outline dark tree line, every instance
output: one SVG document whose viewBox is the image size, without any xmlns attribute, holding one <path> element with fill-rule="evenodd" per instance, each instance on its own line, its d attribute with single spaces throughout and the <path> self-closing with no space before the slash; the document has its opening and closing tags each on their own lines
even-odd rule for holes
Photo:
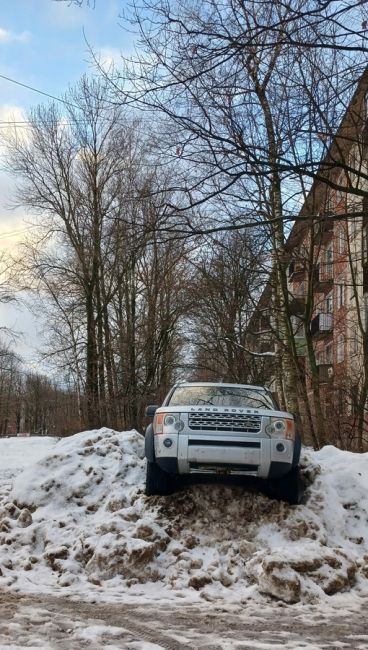
<svg viewBox="0 0 368 650">
<path fill-rule="evenodd" d="M 7 436 L 25 433 L 36 435 L 54 435 L 63 436 L 79 430 L 81 425 L 78 412 L 77 396 L 71 387 L 61 387 L 60 383 L 43 374 L 31 371 L 26 371 L 20 359 L 9 344 L 1 343 L 0 348 L 0 436 Z"/>
</svg>

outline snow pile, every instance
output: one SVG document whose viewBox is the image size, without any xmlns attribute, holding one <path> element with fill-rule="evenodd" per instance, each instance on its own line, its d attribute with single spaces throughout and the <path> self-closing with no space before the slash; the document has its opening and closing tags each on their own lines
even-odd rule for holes
<svg viewBox="0 0 368 650">
<path fill-rule="evenodd" d="M 367 594 L 368 560 L 368 454 L 357 454 L 339 450 L 331 446 L 327 446 L 318 452 L 308 452 L 304 458 L 304 469 L 307 481 L 313 481 L 306 493 L 306 504 L 290 508 L 285 523 L 271 522 L 261 525 L 257 535 L 257 546 L 265 546 L 266 550 L 259 550 L 247 565 L 248 575 L 257 582 L 261 591 L 289 602 L 314 601 L 325 594 L 329 595 L 354 588 Z"/>
<path fill-rule="evenodd" d="M 4 545 L 0 556 L 0 563 L 6 568 L 29 571 L 36 569 L 40 564 L 53 572 L 61 586 L 72 584 L 80 573 L 85 572 L 92 580 L 96 569 L 98 577 L 107 578 L 120 573 L 125 574 L 125 565 L 142 552 L 146 542 L 134 536 L 135 522 L 140 518 L 133 505 L 144 477 L 143 438 L 135 432 L 119 434 L 107 429 L 98 431 L 85 432 L 60 441 L 54 448 L 54 452 L 32 465 L 15 479 L 13 488 L 0 511 L 0 544 Z"/>
<path fill-rule="evenodd" d="M 24 469 L 25 463 L 30 464 L 37 462 L 43 456 L 53 448 L 57 441 L 57 438 L 46 436 L 41 437 L 33 437 L 1 438 L 1 444 L 0 473 L 0 487 L 6 485 L 10 484 L 12 478 Z"/>
<path fill-rule="evenodd" d="M 287 602 L 309 601 L 314 602 L 342 591 L 353 590 L 358 593 L 368 594 L 368 454 L 358 455 L 327 447 L 320 452 L 307 452 L 303 461 L 304 473 L 309 484 L 304 505 L 292 506 L 271 500 L 257 491 L 223 484 L 192 485 L 169 497 L 145 497 L 144 492 L 145 461 L 143 457 L 144 439 L 136 432 L 119 432 L 103 429 L 82 433 L 58 442 L 49 453 L 16 477 L 12 488 L 0 503 L 0 584 L 19 586 L 27 584 L 35 587 L 62 587 L 67 590 L 103 588 L 112 594 L 152 583 L 177 595 L 192 592 L 209 601 L 232 593 L 239 603 L 262 593 Z"/>
</svg>

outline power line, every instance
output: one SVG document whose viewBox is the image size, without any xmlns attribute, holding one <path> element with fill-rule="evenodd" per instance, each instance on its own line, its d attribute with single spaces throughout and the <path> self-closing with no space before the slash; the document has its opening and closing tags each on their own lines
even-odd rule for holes
<svg viewBox="0 0 368 650">
<path fill-rule="evenodd" d="M 79 108 L 77 106 L 72 103 L 43 91 L 40 90 L 34 87 L 11 78 L 4 75 L 0 74 L 0 78 L 20 86 L 37 93 L 47 97 L 53 99 L 66 105 L 71 106 L 75 108 Z"/>
</svg>

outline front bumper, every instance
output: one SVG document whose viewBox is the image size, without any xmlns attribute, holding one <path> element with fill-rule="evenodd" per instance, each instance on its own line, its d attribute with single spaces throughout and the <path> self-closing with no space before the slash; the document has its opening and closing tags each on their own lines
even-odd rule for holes
<svg viewBox="0 0 368 650">
<path fill-rule="evenodd" d="M 273 438 L 257 436 L 242 436 L 229 434 L 223 435 L 218 435 L 183 432 L 179 434 L 161 435 L 155 437 L 155 453 L 156 461 L 162 469 L 174 474 L 218 474 L 255 476 L 263 479 L 281 477 L 292 469 L 294 442 L 280 438 Z M 172 442 L 171 447 L 167 448 L 163 443 L 168 437 Z"/>
</svg>

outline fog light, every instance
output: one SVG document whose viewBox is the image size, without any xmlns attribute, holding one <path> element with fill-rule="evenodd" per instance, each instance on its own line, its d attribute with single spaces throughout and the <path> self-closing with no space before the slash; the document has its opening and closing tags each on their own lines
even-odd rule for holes
<svg viewBox="0 0 368 650">
<path fill-rule="evenodd" d="M 163 442 L 163 443 L 166 448 L 170 448 L 172 446 L 173 442 L 170 438 L 166 438 Z"/>
<path fill-rule="evenodd" d="M 283 443 L 277 443 L 276 448 L 278 452 L 282 452 L 285 451 L 285 447 Z"/>
</svg>

